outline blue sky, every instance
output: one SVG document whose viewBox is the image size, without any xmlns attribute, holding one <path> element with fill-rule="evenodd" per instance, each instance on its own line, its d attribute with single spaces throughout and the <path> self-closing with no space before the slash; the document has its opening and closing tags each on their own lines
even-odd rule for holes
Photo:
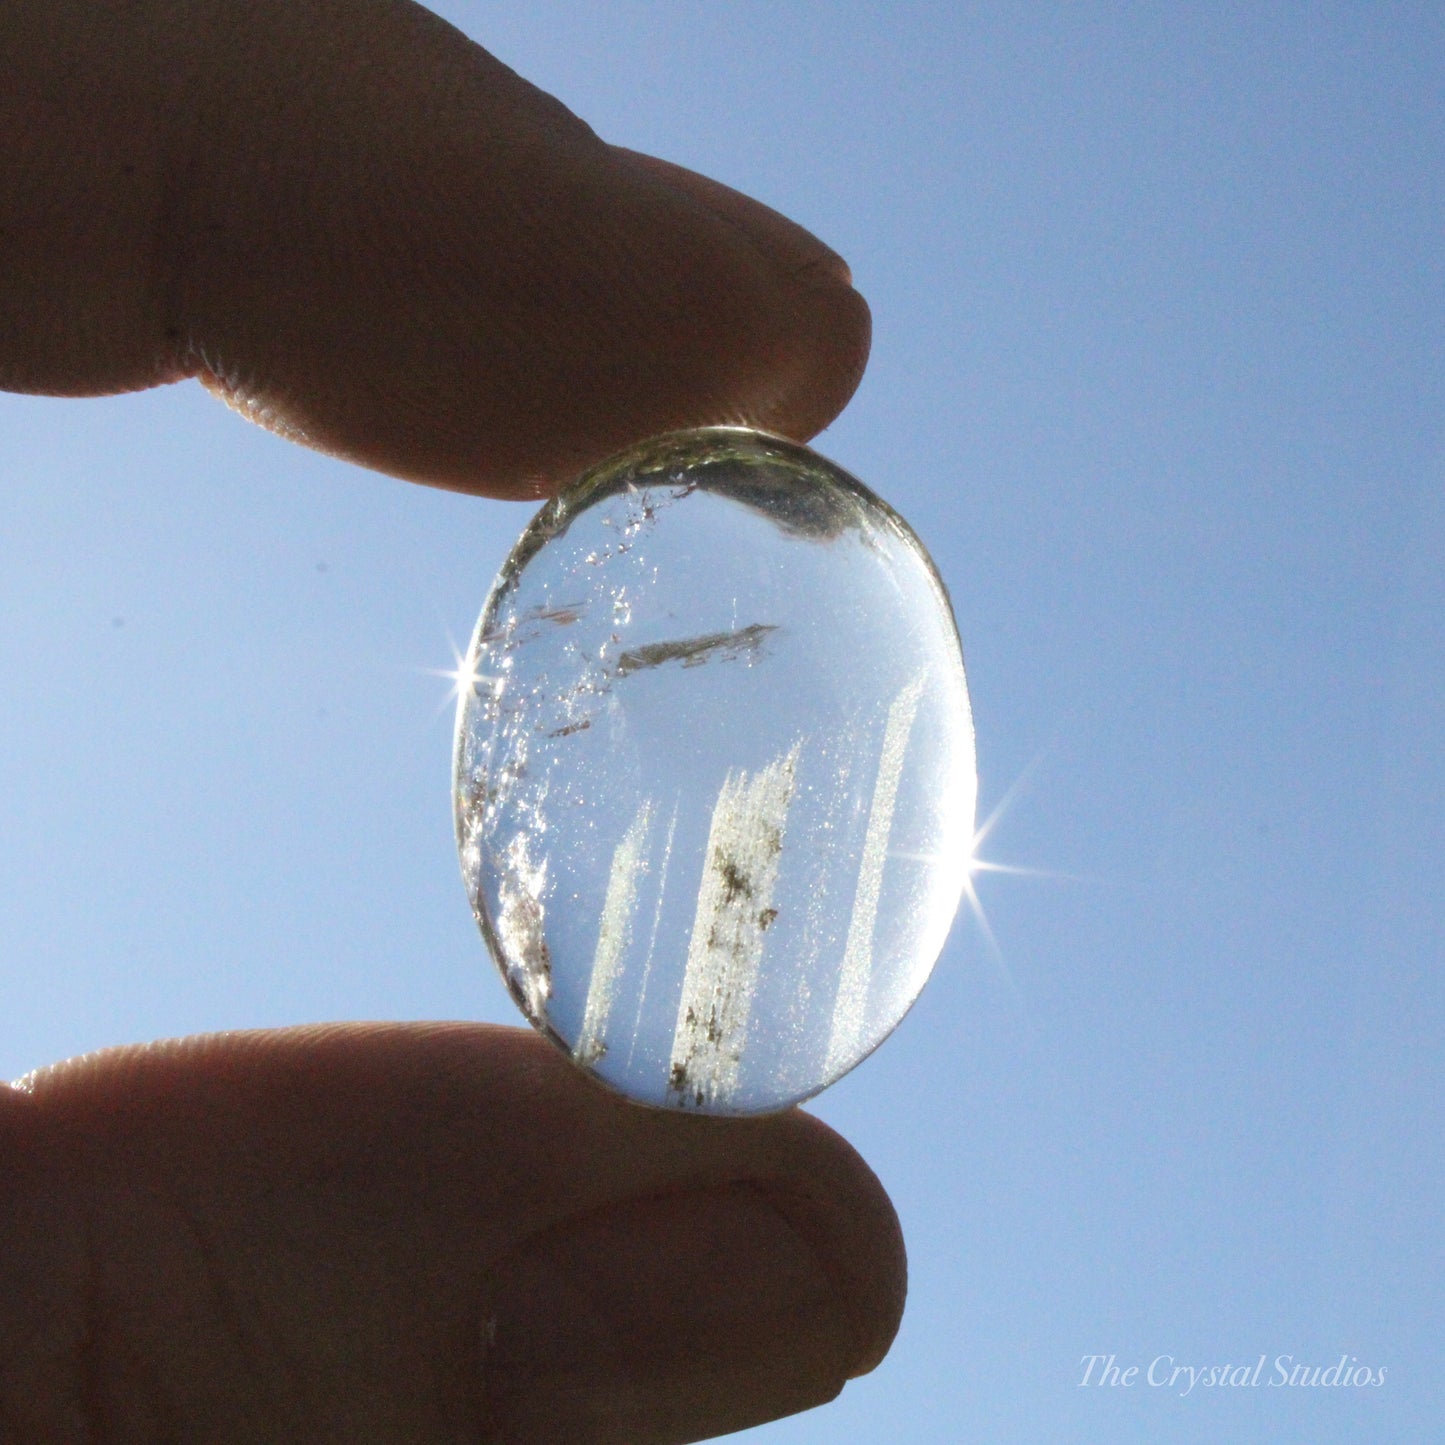
<svg viewBox="0 0 1445 1445">
<path fill-rule="evenodd" d="M 449 3 L 440 11 L 614 140 L 708 172 L 790 213 L 844 253 L 875 313 L 874 357 L 858 397 L 817 445 L 900 508 L 930 547 L 953 595 L 973 689 L 984 813 L 1010 798 L 983 855 L 1061 876 L 978 879 L 999 952 L 961 918 L 928 991 L 888 1046 L 814 1105 L 868 1158 L 897 1202 L 910 1249 L 910 1311 L 886 1364 L 825 1409 L 751 1433 L 760 1441 L 1374 1443 L 1428 1438 L 1445 1366 L 1439 1315 L 1445 819 L 1445 266 L 1445 20 L 1429 6 Z M 0 395 L 0 932 L 0 1067 L 9 1073 L 109 1043 L 322 1017 L 513 1017 L 465 906 L 449 831 L 446 668 L 526 510 L 415 489 L 288 447 L 186 387 L 83 404 Z M 1355 1360 L 1387 1376 L 1368 1389 L 1080 1387 L 1082 1356 L 1194 1365 Z"/>
</svg>

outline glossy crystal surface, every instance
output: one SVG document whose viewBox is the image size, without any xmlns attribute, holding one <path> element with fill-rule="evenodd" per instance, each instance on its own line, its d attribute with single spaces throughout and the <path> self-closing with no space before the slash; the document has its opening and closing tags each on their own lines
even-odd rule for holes
<svg viewBox="0 0 1445 1445">
<path fill-rule="evenodd" d="M 463 671 L 455 760 L 456 824 L 463 874 L 483 934 L 521 1010 L 580 1065 L 620 1092 L 650 1105 L 726 1114 L 765 1112 L 813 1095 L 861 1060 L 893 1030 L 926 982 L 956 913 L 970 860 L 976 786 L 973 733 L 958 636 L 944 587 L 911 529 L 863 486 L 809 449 L 743 429 L 716 428 L 658 438 L 604 464 L 543 508 L 514 549 L 489 595 Z"/>
</svg>

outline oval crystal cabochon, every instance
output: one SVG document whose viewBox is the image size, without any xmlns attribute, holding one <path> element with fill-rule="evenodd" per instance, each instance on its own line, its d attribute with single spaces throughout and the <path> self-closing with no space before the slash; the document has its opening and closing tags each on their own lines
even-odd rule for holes
<svg viewBox="0 0 1445 1445">
<path fill-rule="evenodd" d="M 805 447 L 744 429 L 714 428 L 656 438 L 602 464 L 545 506 L 520 539 L 492 587 L 461 674 L 454 776 L 457 844 L 474 914 L 511 993 L 526 1016 L 579 1065 L 622 1094 L 647 1104 L 723 1115 L 778 1109 L 816 1093 L 858 1063 L 891 1032 L 922 990 L 947 936 L 970 868 L 976 794 L 974 738 L 958 634 L 946 592 L 923 546 L 895 512 L 849 475 Z"/>
</svg>

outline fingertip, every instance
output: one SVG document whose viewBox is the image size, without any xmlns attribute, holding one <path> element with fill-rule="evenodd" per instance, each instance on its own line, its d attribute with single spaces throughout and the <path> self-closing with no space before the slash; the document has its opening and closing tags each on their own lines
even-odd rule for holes
<svg viewBox="0 0 1445 1445">
<path fill-rule="evenodd" d="M 761 251 L 769 255 L 784 271 L 804 280 L 815 277 L 851 287 L 852 273 L 844 259 L 806 229 L 761 202 L 718 181 L 670 161 L 626 148 L 613 146 L 614 153 L 683 194 L 691 196 L 718 217 L 737 225 Z"/>
<path fill-rule="evenodd" d="M 745 405 L 748 422 L 796 440 L 807 441 L 831 423 L 853 396 L 865 370 L 871 344 L 871 314 L 865 298 L 854 288 L 851 269 L 843 257 L 801 225 L 744 193 L 670 161 L 620 147 L 611 148 L 625 165 L 663 186 L 682 201 L 696 206 L 725 230 L 736 232 L 768 265 L 777 287 L 776 306 L 789 316 L 786 354 L 771 357 L 771 387 L 760 387 Z"/>
<path fill-rule="evenodd" d="M 853 287 L 851 270 L 844 258 L 805 228 L 765 204 L 718 181 L 661 158 L 614 146 L 611 151 L 624 167 L 662 188 L 682 206 L 694 209 L 723 234 L 738 237 L 764 263 L 772 285 L 780 341 L 769 353 L 758 349 L 756 370 L 740 385 L 736 415 L 709 418 L 720 422 L 740 420 L 798 441 L 808 441 L 836 418 L 857 389 L 865 369 L 871 344 L 871 314 L 865 298 Z"/>
</svg>

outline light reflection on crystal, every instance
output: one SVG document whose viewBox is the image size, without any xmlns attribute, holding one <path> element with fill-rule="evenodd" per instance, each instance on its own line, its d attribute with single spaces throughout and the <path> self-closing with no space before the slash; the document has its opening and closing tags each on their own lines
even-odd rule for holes
<svg viewBox="0 0 1445 1445">
<path fill-rule="evenodd" d="M 805 448 L 734 428 L 658 438 L 599 468 L 540 512 L 497 579 L 460 676 L 479 680 L 459 697 L 455 787 L 459 851 L 474 910 L 515 1000 L 532 1021 L 600 1080 L 643 1103 L 708 1112 L 751 1114 L 814 1094 L 876 1047 L 913 1003 L 939 953 L 968 875 L 975 795 L 973 736 L 959 647 L 946 595 L 921 546 L 898 517 L 851 478 Z"/>
</svg>

